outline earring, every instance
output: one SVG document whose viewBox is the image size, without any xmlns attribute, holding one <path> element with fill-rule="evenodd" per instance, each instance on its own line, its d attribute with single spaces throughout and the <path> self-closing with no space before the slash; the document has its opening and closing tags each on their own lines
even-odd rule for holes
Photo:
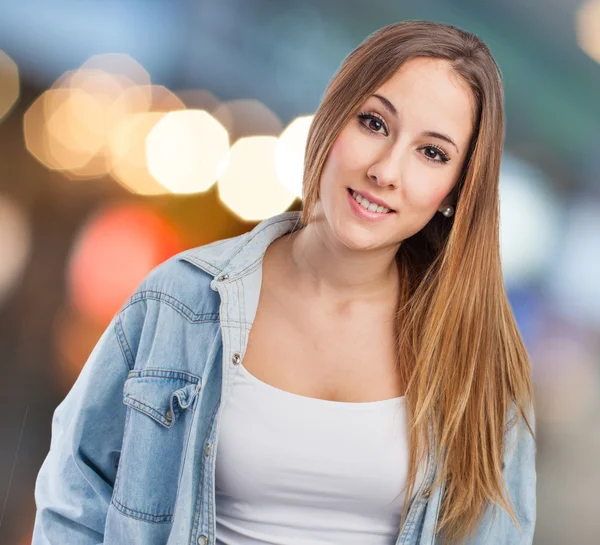
<svg viewBox="0 0 600 545">
<path fill-rule="evenodd" d="M 450 205 L 443 209 L 442 214 L 446 217 L 450 217 L 454 214 L 454 210 L 453 206 Z"/>
</svg>

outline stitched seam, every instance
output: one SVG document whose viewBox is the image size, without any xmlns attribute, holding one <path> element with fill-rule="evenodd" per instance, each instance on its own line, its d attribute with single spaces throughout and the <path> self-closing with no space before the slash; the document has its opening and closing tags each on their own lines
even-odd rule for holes
<svg viewBox="0 0 600 545">
<path fill-rule="evenodd" d="M 132 352 L 128 341 L 124 332 L 122 320 L 122 314 L 120 313 L 117 317 L 114 323 L 115 331 L 120 348 L 123 355 L 124 361 L 127 367 L 127 371 L 129 371 L 133 368 L 134 364 L 134 360 Z"/>
<path fill-rule="evenodd" d="M 252 263 L 238 276 L 233 280 L 238 280 L 250 274 L 256 270 L 259 266 L 264 256 L 260 256 L 259 258 Z"/>
<path fill-rule="evenodd" d="M 146 368 L 142 369 L 134 369 L 128 372 L 128 378 L 138 378 L 142 379 L 147 378 L 161 378 L 178 380 L 182 380 L 194 384 L 202 382 L 202 378 L 196 375 L 183 371 L 178 371 L 169 369 L 151 368 Z"/>
<path fill-rule="evenodd" d="M 178 481 L 177 490 L 175 501 L 176 506 L 180 495 L 181 489 L 181 484 L 185 467 L 185 465 L 191 432 L 191 424 L 193 423 L 195 414 L 195 407 L 188 405 L 190 408 L 190 426 L 188 426 L 186 434 L 185 446 L 183 450 L 182 458 Z M 199 389 L 197 387 L 192 395 L 195 397 L 199 393 Z"/>
<path fill-rule="evenodd" d="M 155 300 L 162 302 L 171 307 L 187 319 L 192 323 L 207 322 L 215 322 L 219 320 L 219 313 L 197 313 L 184 303 L 171 295 L 160 291 L 152 290 L 144 290 L 138 292 L 130 297 L 128 304 L 123 307 L 122 312 L 131 306 L 138 302 L 148 300 Z"/>
<path fill-rule="evenodd" d="M 139 511 L 129 508 L 122 504 L 117 500 L 113 498 L 113 504 L 118 510 L 122 512 L 126 515 L 130 517 L 157 523 L 173 523 L 173 514 L 157 515 L 152 514 Z"/>
<path fill-rule="evenodd" d="M 140 410 L 145 414 L 151 417 L 159 423 L 165 426 L 169 426 L 170 422 L 167 420 L 163 414 L 155 409 L 155 408 L 140 401 L 134 397 L 128 396 L 124 396 L 123 403 Z M 149 409 L 145 412 L 144 408 Z"/>
<path fill-rule="evenodd" d="M 118 492 L 119 494 L 120 479 L 123 469 L 123 464 L 120 462 L 118 467 L 112 496 L 113 496 L 113 500 Z M 131 411 L 126 409 L 126 414 L 124 427 L 123 438 L 127 436 L 130 418 Z M 123 449 L 123 442 L 121 448 L 121 454 Z"/>
<path fill-rule="evenodd" d="M 186 256 L 186 259 L 189 259 L 195 263 L 195 264 L 204 266 L 208 269 L 211 274 L 217 275 L 220 269 L 216 267 L 212 264 L 196 256 L 188 255 L 190 256 Z"/>
<path fill-rule="evenodd" d="M 203 504 L 201 492 L 204 488 L 206 465 L 206 458 L 204 454 L 204 447 L 202 450 L 202 455 L 205 459 L 201 466 L 200 480 L 197 487 L 195 504 L 193 529 L 190 538 L 189 545 L 195 545 L 196 541 L 194 536 L 199 532 L 199 520 L 202 515 L 202 508 Z M 214 423 L 214 419 L 219 406 L 219 404 L 217 404 L 212 414 L 211 419 Z"/>
<path fill-rule="evenodd" d="M 272 222 L 264 225 L 253 234 L 249 238 L 229 259 L 221 269 L 225 269 L 231 262 L 248 244 L 268 227 L 271 225 L 276 225 L 285 222 L 290 221 L 290 217 L 286 217 Z"/>
</svg>

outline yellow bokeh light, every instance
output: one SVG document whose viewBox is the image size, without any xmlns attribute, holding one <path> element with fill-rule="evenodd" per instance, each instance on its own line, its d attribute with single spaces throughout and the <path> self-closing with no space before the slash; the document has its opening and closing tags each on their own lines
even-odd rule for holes
<svg viewBox="0 0 600 545">
<path fill-rule="evenodd" d="M 63 141 L 56 138 L 48 131 L 47 120 L 57 108 L 61 108 L 68 98 L 68 91 L 62 90 L 50 89 L 37 98 L 24 115 L 24 136 L 27 149 L 35 158 L 48 168 L 54 170 L 62 170 L 68 168 L 81 168 L 89 161 L 91 156 L 89 152 L 82 148 L 74 149 L 65 145 Z"/>
<path fill-rule="evenodd" d="M 46 128 L 49 139 L 57 141 L 65 147 L 73 149 L 77 153 L 89 155 L 89 159 L 99 151 L 104 143 L 104 110 L 101 103 L 92 95 L 80 89 L 58 89 L 47 95 L 45 106 L 46 110 Z"/>
<path fill-rule="evenodd" d="M 301 116 L 292 121 L 281 134 L 278 139 L 275 150 L 275 160 L 277 177 L 282 184 L 297 197 L 302 197 L 302 187 L 304 166 L 305 148 L 311 123 L 314 116 Z"/>
<path fill-rule="evenodd" d="M 4 117 L 12 108 L 19 96 L 19 77 L 18 68 L 15 62 L 4 52 L 0 50 L 0 118 Z"/>
<path fill-rule="evenodd" d="M 110 155 L 110 172 L 114 179 L 131 192 L 142 195 L 155 195 L 166 194 L 170 192 L 152 176 L 148 170 L 146 158 L 146 140 L 152 129 L 166 113 L 160 112 L 149 112 L 130 115 L 123 119 L 111 134 L 109 143 Z"/>
<path fill-rule="evenodd" d="M 578 45 L 583 51 L 595 61 L 600 63 L 600 0 L 588 0 L 579 7 L 576 16 L 576 32 Z"/>
<path fill-rule="evenodd" d="M 295 195 L 278 181 L 275 168 L 275 149 L 277 138 L 272 136 L 255 136 L 239 139 L 231 148 L 228 166 L 218 180 L 218 188 L 221 201 L 238 216 L 244 220 L 251 221 L 257 221 L 270 217 L 287 209 L 295 199 Z"/>
<path fill-rule="evenodd" d="M 226 166 L 229 150 L 229 137 L 223 126 L 204 110 L 182 110 L 166 114 L 153 128 L 148 137 L 146 147 L 148 167 L 151 174 L 165 187 L 174 193 L 185 194 L 205 191 L 211 187 Z"/>
<path fill-rule="evenodd" d="M 27 149 L 48 168 L 61 171 L 66 177 L 74 180 L 101 176 L 109 173 L 130 191 L 147 195 L 161 194 L 169 192 L 148 173 L 145 157 L 145 142 L 148 132 L 164 113 L 185 108 L 185 104 L 173 93 L 162 86 L 150 85 L 148 73 L 137 63 L 125 55 L 99 55 L 91 58 L 80 69 L 64 73 L 26 112 L 24 120 L 25 137 Z M 150 112 L 161 113 L 150 117 L 139 117 Z"/>
<path fill-rule="evenodd" d="M 154 195 L 170 193 L 168 189 L 157 181 L 149 172 L 146 156 L 146 141 L 150 132 L 155 125 L 167 112 L 185 109 L 183 102 L 175 95 L 165 87 L 151 85 L 134 87 L 126 91 L 117 102 L 119 106 L 112 115 L 113 122 L 107 136 L 107 154 L 111 174 L 117 181 L 131 192 L 143 195 Z"/>
</svg>

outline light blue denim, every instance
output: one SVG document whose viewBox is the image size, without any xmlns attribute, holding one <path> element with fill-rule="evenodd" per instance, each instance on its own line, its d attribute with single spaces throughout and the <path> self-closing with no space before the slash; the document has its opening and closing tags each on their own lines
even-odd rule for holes
<svg viewBox="0 0 600 545">
<path fill-rule="evenodd" d="M 221 410 L 228 397 L 239 362 L 243 358 L 258 302 L 262 278 L 262 257 L 270 242 L 300 226 L 299 212 L 287 212 L 265 220 L 248 233 L 182 252 L 155 268 L 117 314 L 96 345 L 72 389 L 53 413 L 51 447 L 38 475 L 35 488 L 36 514 L 32 545 L 71 545 L 112 544 L 135 545 L 215 545 L 215 465 Z M 493 521 L 490 507 L 472 543 L 501 545 L 531 544 L 536 516 L 535 444 L 521 421 L 508 432 L 503 474 L 522 529 L 521 534 L 506 513 L 499 509 Z M 413 496 L 406 521 L 394 543 L 400 545 L 442 543 L 433 533 L 439 514 L 443 485 L 427 494 L 437 470 L 429 461 L 422 486 Z"/>
</svg>

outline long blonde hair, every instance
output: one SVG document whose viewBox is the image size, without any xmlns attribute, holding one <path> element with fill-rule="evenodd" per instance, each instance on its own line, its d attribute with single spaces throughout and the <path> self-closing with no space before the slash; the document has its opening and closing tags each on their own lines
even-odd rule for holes
<svg viewBox="0 0 600 545">
<path fill-rule="evenodd" d="M 471 145 L 453 192 L 456 214 L 449 219 L 437 213 L 421 231 L 402 242 L 396 256 L 401 282 L 397 313 L 397 364 L 403 376 L 410 416 L 410 451 L 407 499 L 413 495 L 418 467 L 423 464 L 431 443 L 436 445 L 434 454 L 440 469 L 435 485 L 443 480 L 445 485 L 437 530 L 453 543 L 472 535 L 490 504 L 504 508 L 518 526 L 502 473 L 508 407 L 514 403 L 533 436 L 533 431 L 526 415 L 533 400 L 529 360 L 506 295 L 501 268 L 499 240 L 499 175 L 504 135 L 504 120 L 502 75 L 488 48 L 477 36 L 449 25 L 423 21 L 409 21 L 388 25 L 369 36 L 345 60 L 329 84 L 311 125 L 306 146 L 301 223 L 309 224 L 318 198 L 321 173 L 331 146 L 341 130 L 370 95 L 412 57 L 445 58 L 472 90 L 476 112 Z"/>
</svg>

